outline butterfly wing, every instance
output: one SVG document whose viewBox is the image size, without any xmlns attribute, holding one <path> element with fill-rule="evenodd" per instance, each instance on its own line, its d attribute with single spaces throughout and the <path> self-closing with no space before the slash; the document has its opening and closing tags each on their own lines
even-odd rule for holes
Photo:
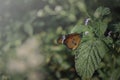
<svg viewBox="0 0 120 80">
<path fill-rule="evenodd" d="M 64 43 L 67 47 L 73 50 L 77 48 L 78 47 L 81 40 L 80 34 L 71 34 L 67 35 L 65 40 Z"/>
</svg>

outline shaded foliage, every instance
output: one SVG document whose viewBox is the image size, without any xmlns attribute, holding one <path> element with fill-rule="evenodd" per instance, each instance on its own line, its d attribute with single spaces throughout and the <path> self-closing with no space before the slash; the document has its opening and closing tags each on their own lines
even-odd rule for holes
<svg viewBox="0 0 120 80">
<path fill-rule="evenodd" d="M 104 42 L 109 43 L 109 47 L 112 51 L 104 56 L 104 57 L 101 61 L 100 65 L 100 69 L 99 69 L 94 73 L 92 78 L 100 80 L 100 79 L 104 80 L 111 79 L 119 80 L 120 77 L 119 72 L 120 60 L 119 56 L 120 50 L 120 29 L 119 31 L 120 25 L 120 18 L 119 14 L 120 4 L 119 0 L 108 0 L 110 1 L 104 0 L 95 0 L 91 1 L 85 0 L 4 0 L 0 0 L 0 80 L 33 80 L 40 80 L 44 79 L 51 80 L 58 80 L 62 79 L 69 80 L 77 80 L 81 79 L 81 76 L 79 77 L 76 72 L 74 65 L 75 65 L 74 58 L 74 54 L 69 50 L 63 46 L 59 46 L 56 44 L 56 40 L 60 34 L 67 34 L 75 31 L 75 27 L 72 32 L 71 29 L 76 25 L 84 25 L 84 20 L 92 15 L 93 15 L 94 11 L 100 6 L 104 6 L 108 7 L 111 11 L 111 14 L 105 20 L 105 22 L 109 22 L 107 25 L 107 29 L 106 34 L 108 37 L 108 31 L 112 31 L 110 38 L 105 39 Z M 38 62 L 39 66 L 31 68 L 27 66 L 27 69 L 22 72 L 15 72 L 19 70 L 12 70 L 12 72 L 9 71 L 9 68 L 11 68 L 9 63 L 13 58 L 13 61 L 17 61 L 19 57 L 21 60 L 26 60 L 25 55 L 21 57 L 16 56 L 18 55 L 17 49 L 23 45 L 25 45 L 27 41 L 31 37 L 36 39 L 39 42 L 36 44 L 40 45 L 34 50 L 39 52 L 37 53 L 45 56 L 45 61 L 44 59 L 42 66 L 40 63 L 41 60 L 37 60 L 40 61 Z M 35 54 L 31 51 L 27 54 L 31 61 L 27 62 L 31 62 L 35 60 L 35 58 L 30 58 L 31 53 Z M 31 42 L 26 45 L 31 46 L 35 46 Z M 93 33 L 89 34 L 89 38 L 93 37 Z M 102 23 L 100 22 L 99 22 L 95 24 L 90 24 L 93 25 L 98 25 Z M 103 32 L 95 35 L 103 35 L 104 29 Z M 114 43 L 110 43 L 112 37 Z M 28 50 L 26 46 L 24 47 L 26 52 Z M 104 27 L 106 30 L 106 25 L 102 24 Z M 21 61 L 16 62 L 20 64 L 21 64 Z M 29 65 L 29 66 L 33 65 L 33 63 Z M 16 64 L 12 65 L 16 67 Z M 76 28 L 77 29 L 81 30 L 82 29 Z M 32 49 L 34 48 L 30 48 L 30 50 Z M 92 61 L 95 62 L 97 61 Z M 20 69 L 22 68 L 17 68 Z M 35 77 L 37 78 L 32 78 Z M 46 78 L 41 78 L 44 77 Z"/>
</svg>

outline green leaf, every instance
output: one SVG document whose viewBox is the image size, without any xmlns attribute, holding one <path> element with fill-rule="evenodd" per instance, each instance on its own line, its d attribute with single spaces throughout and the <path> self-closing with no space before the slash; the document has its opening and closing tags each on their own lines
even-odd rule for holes
<svg viewBox="0 0 120 80">
<path fill-rule="evenodd" d="M 104 43 L 100 40 L 96 39 L 92 39 L 94 40 L 89 40 L 86 42 L 81 43 L 81 45 L 74 51 L 75 57 L 75 67 L 78 74 L 78 75 L 82 76 L 83 79 L 90 78 L 93 74 L 95 70 L 99 68 L 99 63 L 100 65 L 101 60 L 106 52 L 107 52 L 107 48 Z"/>
<path fill-rule="evenodd" d="M 89 28 L 87 26 L 83 25 L 77 25 L 72 29 L 71 33 L 79 33 L 84 32 L 89 30 Z"/>
<path fill-rule="evenodd" d="M 107 27 L 107 23 L 103 22 L 99 20 L 100 21 L 94 21 L 90 23 L 90 25 L 93 29 L 94 34 L 95 32 L 96 37 L 104 37 L 104 34 L 108 26 Z"/>
<path fill-rule="evenodd" d="M 120 34 L 120 23 L 116 24 L 113 24 L 112 29 L 113 32 L 119 32 Z"/>
<path fill-rule="evenodd" d="M 120 49 L 120 40 L 118 40 L 114 43 L 118 46 L 119 46 Z"/>
<path fill-rule="evenodd" d="M 117 80 L 119 80 L 120 76 L 120 68 L 116 68 L 118 69 L 113 70 L 113 72 L 112 72 L 110 77 L 109 80 L 114 80 L 112 79 Z"/>
<path fill-rule="evenodd" d="M 87 38 L 92 38 L 94 36 L 92 30 L 91 26 L 81 25 L 77 25 L 72 29 L 71 33 L 83 33 L 84 40 L 85 38 L 89 39 Z M 86 34 L 84 33 L 88 32 L 88 34 Z M 85 35 L 85 36 L 84 37 L 84 35 Z"/>
<path fill-rule="evenodd" d="M 98 7 L 100 8 L 97 8 L 94 14 L 95 19 L 96 18 L 99 18 L 104 16 L 110 14 L 110 9 L 108 8 L 102 7 Z"/>
</svg>

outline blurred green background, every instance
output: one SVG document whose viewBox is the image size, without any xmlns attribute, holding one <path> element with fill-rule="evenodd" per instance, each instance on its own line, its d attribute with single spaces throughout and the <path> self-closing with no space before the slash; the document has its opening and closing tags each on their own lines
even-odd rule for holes
<svg viewBox="0 0 120 80">
<path fill-rule="evenodd" d="M 120 21 L 120 0 L 0 0 L 0 80 L 80 80 L 80 78 L 77 74 L 74 67 L 74 57 L 71 51 L 64 46 L 62 45 L 57 45 L 56 40 L 59 36 L 61 34 L 66 34 L 70 33 L 71 29 L 77 24 L 81 24 L 87 17 L 88 19 L 88 13 L 93 14 L 96 8 L 100 6 L 104 6 L 110 8 L 111 12 L 111 19 L 114 21 Z M 96 75 L 96 80 L 99 80 Z M 108 76 L 106 75 L 104 74 L 104 76 Z"/>
</svg>

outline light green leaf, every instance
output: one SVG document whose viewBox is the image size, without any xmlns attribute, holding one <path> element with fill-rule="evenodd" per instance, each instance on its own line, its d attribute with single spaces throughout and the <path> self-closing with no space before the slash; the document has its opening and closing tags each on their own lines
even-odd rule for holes
<svg viewBox="0 0 120 80">
<path fill-rule="evenodd" d="M 97 8 L 94 14 L 95 19 L 96 18 L 99 18 L 104 16 L 110 14 L 110 9 L 108 8 L 102 7 L 98 7 L 100 8 Z"/>
<path fill-rule="evenodd" d="M 83 33 L 84 40 L 86 37 L 88 39 L 93 37 L 94 36 L 92 30 L 91 26 L 82 25 L 78 25 L 76 26 L 72 29 L 71 33 Z M 84 34 L 87 32 L 88 32 L 88 34 Z"/>
<path fill-rule="evenodd" d="M 84 25 L 77 25 L 72 29 L 71 33 L 80 33 L 88 30 L 88 27 Z"/>
<path fill-rule="evenodd" d="M 101 60 L 106 52 L 107 51 L 107 47 L 105 45 L 102 41 L 97 39 L 92 39 L 94 40 L 89 40 L 86 42 L 81 43 L 81 45 L 74 51 L 75 57 L 75 67 L 78 74 L 78 75 L 82 76 L 83 79 L 88 78 L 90 78 L 93 74 L 95 70 L 99 68 L 99 63 L 100 65 Z"/>
</svg>

